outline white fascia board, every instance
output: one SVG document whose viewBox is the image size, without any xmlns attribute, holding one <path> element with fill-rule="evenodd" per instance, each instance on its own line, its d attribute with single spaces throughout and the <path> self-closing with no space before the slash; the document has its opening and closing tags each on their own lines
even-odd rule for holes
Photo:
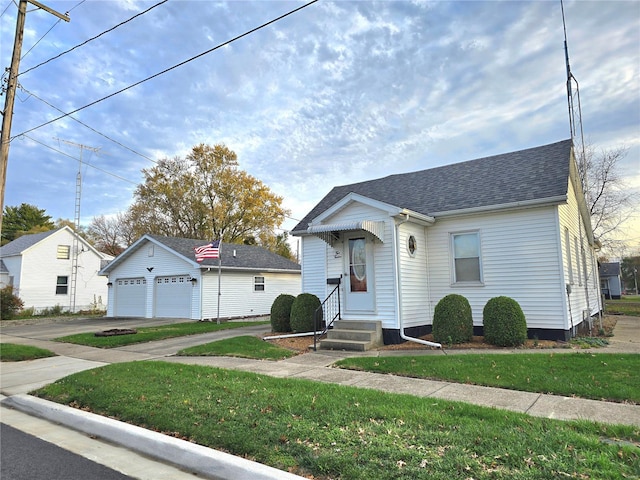
<svg viewBox="0 0 640 480">
<path fill-rule="evenodd" d="M 419 224 L 423 226 L 429 226 L 435 223 L 435 217 L 426 215 L 407 209 L 403 209 L 397 214 L 390 216 L 404 220 L 406 218 L 409 222 Z"/>
<path fill-rule="evenodd" d="M 433 217 L 449 217 L 466 215 L 496 211 L 513 210 L 517 209 L 532 208 L 536 207 L 558 205 L 567 202 L 567 195 L 560 195 L 555 197 L 549 197 L 541 199 L 530 200 L 497 205 L 493 205 L 474 207 L 463 209 L 438 212 L 433 213 Z"/>
<path fill-rule="evenodd" d="M 322 222 L 347 206 L 351 203 L 356 202 L 384 211 L 392 215 L 402 212 L 401 208 L 358 194 L 352 192 L 348 194 L 312 220 L 311 225 L 317 224 Z"/>
<path fill-rule="evenodd" d="M 122 252 L 112 260 L 102 269 L 97 274 L 103 276 L 108 276 L 108 272 L 115 266 L 116 266 L 138 249 L 141 243 L 145 241 L 150 241 L 155 244 L 159 244 L 156 242 L 146 234 L 145 234 L 128 247 Z"/>
<path fill-rule="evenodd" d="M 301 270 L 285 269 L 263 268 L 239 267 L 229 267 L 221 266 L 220 269 L 223 272 L 250 272 L 255 274 L 264 273 L 275 273 L 292 274 L 296 274 L 301 275 Z M 201 265 L 200 270 L 204 271 L 217 273 L 218 269 L 218 265 Z"/>
</svg>

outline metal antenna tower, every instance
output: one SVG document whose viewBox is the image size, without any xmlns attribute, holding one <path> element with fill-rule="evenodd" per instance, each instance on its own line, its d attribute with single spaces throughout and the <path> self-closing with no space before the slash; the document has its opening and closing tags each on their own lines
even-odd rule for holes
<svg viewBox="0 0 640 480">
<path fill-rule="evenodd" d="M 74 225 L 75 233 L 73 237 L 73 244 L 71 253 L 72 265 L 70 288 L 70 311 L 75 314 L 76 302 L 77 281 L 78 267 L 79 245 L 78 234 L 80 230 L 80 214 L 81 200 L 82 178 L 82 171 L 83 150 L 89 150 L 97 154 L 101 149 L 92 147 L 57 138 L 57 140 L 62 142 L 80 148 L 80 153 L 78 171 L 76 177 L 76 189 L 75 204 Z"/>
</svg>

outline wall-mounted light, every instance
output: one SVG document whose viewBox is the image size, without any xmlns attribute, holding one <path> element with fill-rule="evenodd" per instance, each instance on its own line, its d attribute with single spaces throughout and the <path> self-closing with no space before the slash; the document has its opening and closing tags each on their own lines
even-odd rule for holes
<svg viewBox="0 0 640 480">
<path fill-rule="evenodd" d="M 195 286 L 197 283 L 197 278 L 191 278 L 190 280 L 192 284 L 192 286 Z"/>
<path fill-rule="evenodd" d="M 108 287 L 112 287 L 113 283 L 112 282 L 108 282 L 107 285 Z"/>
</svg>

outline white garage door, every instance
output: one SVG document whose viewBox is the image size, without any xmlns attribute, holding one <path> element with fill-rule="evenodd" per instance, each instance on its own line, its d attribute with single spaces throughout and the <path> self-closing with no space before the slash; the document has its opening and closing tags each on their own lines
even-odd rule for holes
<svg viewBox="0 0 640 480">
<path fill-rule="evenodd" d="M 132 317 L 144 317 L 146 308 L 146 280 L 143 278 L 132 278 L 128 279 L 120 279 L 116 280 L 115 298 L 115 316 Z"/>
<path fill-rule="evenodd" d="M 188 276 L 184 275 L 180 276 L 172 276 L 156 277 L 154 297 L 154 317 L 181 318 L 191 318 L 191 299 L 193 287 Z"/>
</svg>

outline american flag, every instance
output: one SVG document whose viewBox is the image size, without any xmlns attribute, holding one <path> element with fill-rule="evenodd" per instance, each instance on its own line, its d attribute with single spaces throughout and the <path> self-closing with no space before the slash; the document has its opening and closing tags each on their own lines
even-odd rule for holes
<svg viewBox="0 0 640 480">
<path fill-rule="evenodd" d="M 218 240 L 208 244 L 194 248 L 195 258 L 197 262 L 202 262 L 204 259 L 209 258 L 214 259 L 219 258 L 220 250 L 220 241 Z"/>
</svg>

